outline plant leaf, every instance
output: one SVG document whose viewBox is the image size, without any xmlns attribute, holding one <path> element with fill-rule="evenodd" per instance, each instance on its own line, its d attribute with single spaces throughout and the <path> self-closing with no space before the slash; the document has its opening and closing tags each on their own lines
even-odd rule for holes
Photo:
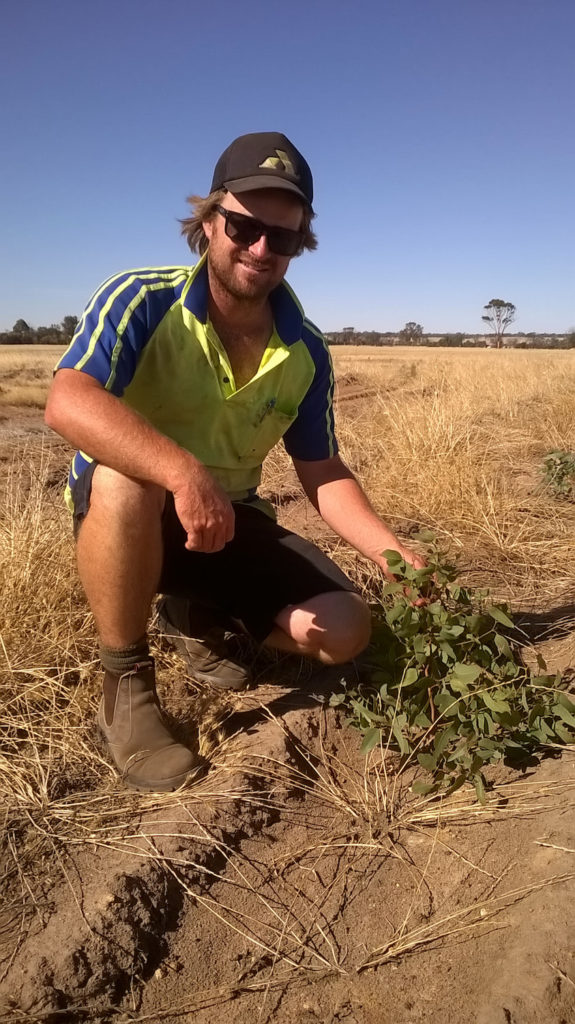
<svg viewBox="0 0 575 1024">
<path fill-rule="evenodd" d="M 422 780 L 417 780 L 413 782 L 411 788 L 412 792 L 421 795 L 426 795 L 438 788 L 436 782 L 426 782 Z"/>
<path fill-rule="evenodd" d="M 434 772 L 437 767 L 437 756 L 426 753 L 422 753 L 417 756 L 418 761 L 423 768 L 428 771 Z"/>
<path fill-rule="evenodd" d="M 495 605 L 486 608 L 485 611 L 489 615 L 496 621 L 510 628 L 514 628 L 514 624 L 502 609 Z"/>
<path fill-rule="evenodd" d="M 474 682 L 481 673 L 482 670 L 480 666 L 473 664 L 465 664 L 457 661 L 452 670 L 452 674 L 458 681 L 469 684 Z"/>
<path fill-rule="evenodd" d="M 370 728 L 365 733 L 363 741 L 360 750 L 362 754 L 367 754 L 379 743 L 381 736 L 381 729 L 377 728 Z"/>
</svg>

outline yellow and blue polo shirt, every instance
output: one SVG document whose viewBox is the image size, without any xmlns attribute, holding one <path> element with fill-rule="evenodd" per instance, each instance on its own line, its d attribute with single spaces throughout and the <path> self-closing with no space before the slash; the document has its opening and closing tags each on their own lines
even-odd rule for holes
<svg viewBox="0 0 575 1024">
<path fill-rule="evenodd" d="M 99 381 L 106 389 L 143 415 L 156 429 L 195 455 L 212 473 L 233 500 L 246 500 L 255 495 L 260 481 L 262 462 L 272 447 L 283 437 L 288 454 L 300 460 L 321 460 L 337 454 L 333 415 L 333 371 L 329 350 L 319 330 L 307 320 L 294 293 L 284 280 L 269 296 L 275 324 L 257 373 L 247 384 L 237 389 L 226 352 L 208 318 L 208 280 L 205 256 L 195 267 L 148 268 L 124 272 L 108 279 L 91 298 L 68 349 L 55 369 L 70 368 L 87 373 Z M 87 453 L 78 452 L 73 460 L 66 497 L 71 508 L 70 488 L 92 460 Z"/>
</svg>

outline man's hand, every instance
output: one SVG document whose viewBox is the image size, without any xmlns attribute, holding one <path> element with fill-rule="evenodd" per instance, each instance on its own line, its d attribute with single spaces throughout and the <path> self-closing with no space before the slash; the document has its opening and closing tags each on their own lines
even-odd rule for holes
<svg viewBox="0 0 575 1024">
<path fill-rule="evenodd" d="M 403 559 L 415 569 L 422 569 L 426 567 L 427 563 L 425 559 L 411 549 L 397 543 L 393 545 L 390 544 L 389 547 L 398 552 Z M 382 558 L 380 564 L 386 578 L 393 582 L 396 578 L 387 565 L 386 560 Z"/>
<path fill-rule="evenodd" d="M 403 560 L 417 570 L 425 568 L 427 564 L 426 560 L 421 556 L 409 548 L 405 547 L 399 543 L 395 543 L 389 550 L 396 550 Z M 380 565 L 386 578 L 392 582 L 396 582 L 397 578 L 389 568 L 387 561 L 382 555 Z M 427 604 L 429 599 L 429 593 L 426 596 L 417 598 L 412 603 L 414 607 L 421 607 Z M 409 596 L 410 588 L 406 585 L 404 589 L 405 596 Z M 434 584 L 430 581 L 431 590 Z"/>
<path fill-rule="evenodd" d="M 188 550 L 209 553 L 221 550 L 234 537 L 235 523 L 235 514 L 229 498 L 211 474 L 198 463 L 192 477 L 173 489 L 174 502 L 177 515 L 187 535 L 185 546 Z"/>
</svg>

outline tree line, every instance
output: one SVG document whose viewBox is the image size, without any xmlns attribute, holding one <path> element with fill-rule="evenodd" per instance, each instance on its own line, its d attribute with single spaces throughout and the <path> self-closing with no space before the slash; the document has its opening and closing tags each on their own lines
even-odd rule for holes
<svg viewBox="0 0 575 1024">
<path fill-rule="evenodd" d="M 78 317 L 67 314 L 59 324 L 53 324 L 49 326 L 40 326 L 36 328 L 31 327 L 24 319 L 18 319 L 10 331 L 0 333 L 0 344 L 13 345 L 27 345 L 42 344 L 67 345 L 71 339 L 78 324 Z"/>
<path fill-rule="evenodd" d="M 440 335 L 425 334 L 422 325 L 413 321 L 407 322 L 399 332 L 387 332 L 383 333 L 374 331 L 358 332 L 352 327 L 345 328 L 341 331 L 327 334 L 326 339 L 332 345 L 345 344 L 383 346 L 403 345 L 454 347 L 494 347 L 498 349 L 503 348 L 505 332 L 515 320 L 516 310 L 514 303 L 494 297 L 483 307 L 485 311 L 481 318 L 494 333 L 489 336 L 459 332 Z M 507 335 L 507 347 L 538 348 L 575 348 L 575 329 L 563 335 L 544 335 L 533 332 L 526 334 Z"/>
<path fill-rule="evenodd" d="M 402 346 L 453 347 L 494 347 L 537 348 L 551 349 L 556 348 L 575 348 L 575 330 L 563 335 L 532 332 L 525 334 L 505 334 L 505 341 L 498 345 L 493 335 L 474 335 L 461 332 L 449 333 L 442 335 L 421 333 L 415 334 L 402 330 L 397 332 L 358 331 L 353 328 L 345 328 L 341 331 L 325 333 L 329 345 Z"/>
</svg>

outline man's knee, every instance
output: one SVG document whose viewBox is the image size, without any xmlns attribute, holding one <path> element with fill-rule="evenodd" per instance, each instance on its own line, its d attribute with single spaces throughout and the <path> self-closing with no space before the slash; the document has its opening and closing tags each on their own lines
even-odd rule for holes
<svg viewBox="0 0 575 1024">
<path fill-rule="evenodd" d="M 98 465 L 93 473 L 90 498 L 90 508 L 97 507 L 108 513 L 123 516 L 144 515 L 161 516 L 165 500 L 165 490 L 158 485 L 126 476 L 106 466 Z"/>
<path fill-rule="evenodd" d="M 357 657 L 368 645 L 371 634 L 371 615 L 368 607 L 358 594 L 344 591 L 334 591 L 316 596 L 300 606 L 284 609 L 276 621 L 300 646 L 325 663 L 340 664 Z"/>
<path fill-rule="evenodd" d="M 334 612 L 334 618 L 328 625 L 325 640 L 325 649 L 331 661 L 336 665 L 353 659 L 363 652 L 369 643 L 371 635 L 371 614 L 368 607 L 358 594 L 342 592 Z"/>
</svg>

